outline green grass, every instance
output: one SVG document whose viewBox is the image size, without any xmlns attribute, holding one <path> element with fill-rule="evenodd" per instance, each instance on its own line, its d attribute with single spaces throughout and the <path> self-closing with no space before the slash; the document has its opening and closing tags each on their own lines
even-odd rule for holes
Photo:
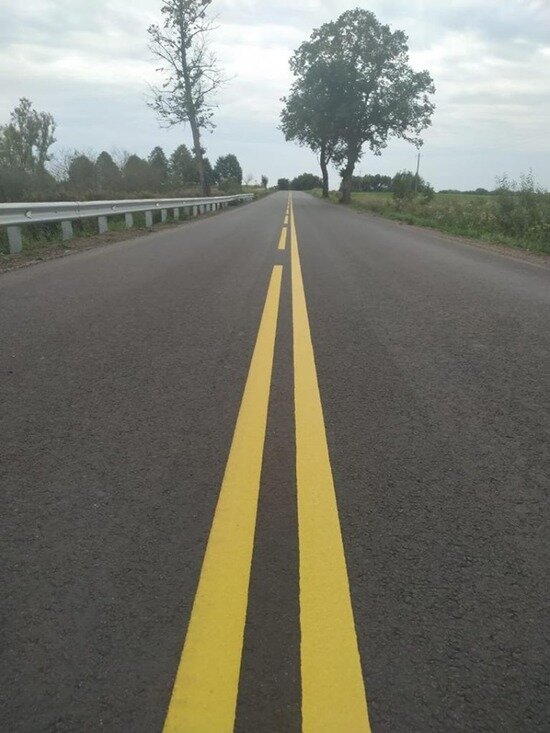
<svg viewBox="0 0 550 733">
<path fill-rule="evenodd" d="M 497 195 L 453 194 L 438 194 L 430 201 L 424 201 L 419 197 L 411 201 L 398 203 L 390 193 L 353 193 L 352 198 L 352 207 L 358 210 L 370 212 L 394 220 L 410 224 L 433 228 L 446 233 L 543 253 L 550 253 L 550 194 L 537 194 L 523 206 L 519 199 L 512 199 L 513 211 L 506 211 Z M 337 192 L 331 192 L 331 200 L 336 203 L 339 198 Z M 530 205 L 534 201 L 537 207 L 536 217 L 532 212 Z M 321 190 L 314 190 L 313 195 L 321 196 Z"/>
</svg>

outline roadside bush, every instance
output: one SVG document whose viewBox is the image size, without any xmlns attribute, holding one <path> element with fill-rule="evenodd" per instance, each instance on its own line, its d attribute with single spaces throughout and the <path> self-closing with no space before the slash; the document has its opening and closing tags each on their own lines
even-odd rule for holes
<svg viewBox="0 0 550 733">
<path fill-rule="evenodd" d="M 430 201 L 434 198 L 435 192 L 431 185 L 422 178 L 410 171 L 400 171 L 392 178 L 391 189 L 394 199 L 399 203 L 410 201 L 419 196 L 426 202 Z"/>
<path fill-rule="evenodd" d="M 533 175 L 529 173 L 521 176 L 519 184 L 514 181 L 510 181 L 506 175 L 497 179 L 498 186 L 496 195 L 497 213 L 498 224 L 504 233 L 515 237 L 522 237 L 535 240 L 550 246 L 550 195 L 535 183 Z"/>
<path fill-rule="evenodd" d="M 227 195 L 236 195 L 242 192 L 242 187 L 240 183 L 234 178 L 229 178 L 221 182 L 218 187 L 221 191 Z"/>
</svg>

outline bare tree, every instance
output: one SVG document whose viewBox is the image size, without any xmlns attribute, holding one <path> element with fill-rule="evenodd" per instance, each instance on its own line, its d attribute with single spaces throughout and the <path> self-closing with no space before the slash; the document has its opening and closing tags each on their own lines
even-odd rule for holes
<svg viewBox="0 0 550 733">
<path fill-rule="evenodd" d="M 164 20 L 163 26 L 153 25 L 149 27 L 150 49 L 164 64 L 157 70 L 163 73 L 165 79 L 161 87 L 152 87 L 153 97 L 150 105 L 167 126 L 188 122 L 192 132 L 194 152 L 203 195 L 209 195 L 210 187 L 204 164 L 204 151 L 201 145 L 201 131 L 214 129 L 212 118 L 215 106 L 213 98 L 215 93 L 225 81 L 214 54 L 209 51 L 206 38 L 213 25 L 205 14 L 212 0 L 165 0 L 162 9 Z"/>
</svg>

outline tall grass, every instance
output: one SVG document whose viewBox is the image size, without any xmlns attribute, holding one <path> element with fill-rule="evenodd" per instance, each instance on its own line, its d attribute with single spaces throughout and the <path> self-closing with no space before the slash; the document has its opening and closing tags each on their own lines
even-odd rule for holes
<svg viewBox="0 0 550 733">
<path fill-rule="evenodd" d="M 430 201 L 420 197 L 399 201 L 390 194 L 355 193 L 351 204 L 356 208 L 373 212 L 388 218 L 422 226 L 432 227 L 451 234 L 460 235 L 550 254 L 550 194 L 536 185 L 532 174 L 521 176 L 520 182 L 511 181 L 506 175 L 499 179 L 497 191 L 493 195 L 438 194 Z"/>
</svg>

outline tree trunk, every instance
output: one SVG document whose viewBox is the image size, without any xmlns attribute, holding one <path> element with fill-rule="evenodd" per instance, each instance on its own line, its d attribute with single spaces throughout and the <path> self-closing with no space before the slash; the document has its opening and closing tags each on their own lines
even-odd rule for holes
<svg viewBox="0 0 550 733">
<path fill-rule="evenodd" d="M 192 92 L 192 88 L 187 61 L 187 56 L 185 47 L 183 43 L 180 49 L 184 84 L 186 106 L 193 139 L 193 145 L 201 190 L 203 196 L 210 196 L 210 185 L 206 178 L 202 147 L 200 137 L 200 130 L 197 122 L 195 106 Z M 182 24 L 180 22 L 180 37 L 182 41 L 185 37 L 185 32 Z"/>
<path fill-rule="evenodd" d="M 200 185 L 203 196 L 210 196 L 210 186 L 206 176 L 203 156 L 203 152 L 200 139 L 200 132 L 193 114 L 193 120 L 190 115 L 190 123 L 193 139 L 193 144 Z"/>
<path fill-rule="evenodd" d="M 357 158 L 352 152 L 348 152 L 348 158 L 347 163 L 342 173 L 341 203 L 346 204 L 351 204 L 352 178 Z"/>
<path fill-rule="evenodd" d="M 323 198 L 329 198 L 329 179 L 328 172 L 326 151 L 323 146 L 321 150 L 320 159 L 320 165 L 322 173 L 323 186 L 323 190 L 322 194 Z"/>
<path fill-rule="evenodd" d="M 341 199 L 341 203 L 350 205 L 351 201 L 352 181 L 353 169 L 349 170 L 349 166 L 345 168 L 342 176 Z"/>
</svg>

